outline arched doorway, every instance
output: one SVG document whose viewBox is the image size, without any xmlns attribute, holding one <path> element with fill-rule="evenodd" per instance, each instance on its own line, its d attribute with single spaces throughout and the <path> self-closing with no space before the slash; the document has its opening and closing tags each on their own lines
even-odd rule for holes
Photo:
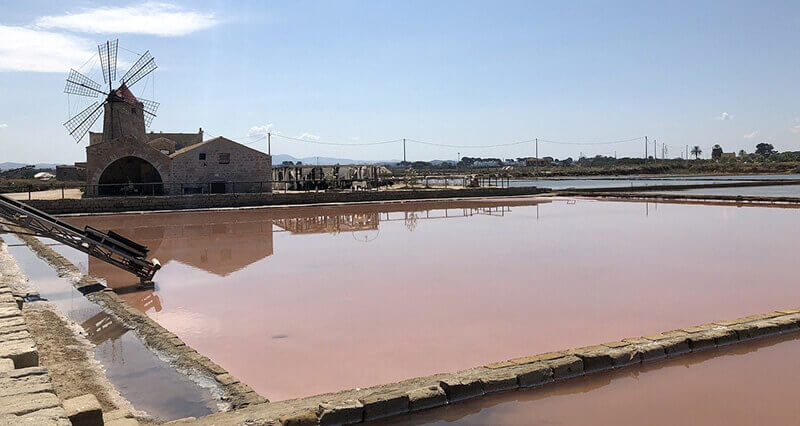
<svg viewBox="0 0 800 426">
<path fill-rule="evenodd" d="M 98 194 L 102 196 L 125 196 L 148 195 L 161 195 L 163 191 L 162 179 L 159 173 L 151 163 L 138 157 L 129 156 L 118 159 L 107 166 L 101 175 L 99 181 Z"/>
</svg>

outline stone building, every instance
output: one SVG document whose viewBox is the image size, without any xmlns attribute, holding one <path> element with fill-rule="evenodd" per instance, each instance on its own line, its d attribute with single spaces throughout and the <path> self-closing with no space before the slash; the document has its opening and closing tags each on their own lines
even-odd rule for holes
<svg viewBox="0 0 800 426">
<path fill-rule="evenodd" d="M 223 137 L 218 137 L 207 141 L 188 144 L 183 141 L 175 141 L 159 134 L 146 144 L 132 137 L 124 137 L 105 142 L 90 144 L 87 148 L 87 196 L 120 195 L 174 195 L 208 193 L 249 192 L 271 192 L 271 156 Z"/>
<path fill-rule="evenodd" d="M 202 128 L 196 133 L 146 133 L 141 103 L 129 92 L 125 92 L 117 99 L 113 99 L 105 105 L 103 133 L 90 133 L 85 170 L 87 187 L 84 196 L 159 195 L 175 195 L 209 193 L 248 192 L 271 192 L 271 156 L 221 136 L 204 142 Z"/>
</svg>

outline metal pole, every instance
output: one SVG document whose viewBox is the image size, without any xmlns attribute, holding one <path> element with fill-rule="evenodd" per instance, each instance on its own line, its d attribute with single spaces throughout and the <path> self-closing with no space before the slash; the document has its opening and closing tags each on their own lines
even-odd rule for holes
<svg viewBox="0 0 800 426">
<path fill-rule="evenodd" d="M 539 176 L 538 175 L 538 138 L 535 138 L 535 175 Z"/>
<path fill-rule="evenodd" d="M 271 155 L 271 134 L 272 133 L 268 132 L 268 155 Z"/>
<path fill-rule="evenodd" d="M 406 140 L 407 139 L 403 138 L 403 162 L 406 163 Z"/>
<path fill-rule="evenodd" d="M 647 152 L 648 146 L 648 138 L 649 137 L 645 136 L 645 155 L 644 160 L 646 165 L 647 161 L 648 154 Z"/>
</svg>

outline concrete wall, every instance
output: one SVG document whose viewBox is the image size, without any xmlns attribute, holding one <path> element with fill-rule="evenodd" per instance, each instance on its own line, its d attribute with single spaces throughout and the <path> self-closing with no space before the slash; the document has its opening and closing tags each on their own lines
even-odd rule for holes
<svg viewBox="0 0 800 426">
<path fill-rule="evenodd" d="M 541 193 L 544 190 L 534 187 L 523 188 L 486 188 L 435 190 L 413 190 L 297 193 L 205 194 L 174 196 L 134 197 L 112 197 L 48 200 L 31 200 L 24 203 L 52 214 L 97 213 L 135 211 L 197 209 L 208 208 L 305 204 L 384 201 L 397 200 L 430 199 L 530 195 Z"/>
<path fill-rule="evenodd" d="M 172 172 L 170 181 L 184 184 L 182 193 L 199 192 L 203 190 L 208 193 L 209 184 L 216 182 L 225 184 L 225 192 L 269 192 L 271 176 L 271 156 L 225 138 L 219 137 L 193 147 L 185 151 L 176 153 L 172 158 Z M 227 164 L 220 163 L 221 154 L 228 154 L 229 160 Z M 170 193 L 181 194 L 181 187 Z M 201 154 L 205 154 L 205 159 L 200 159 Z M 185 185 L 191 183 L 196 185 Z"/>
</svg>

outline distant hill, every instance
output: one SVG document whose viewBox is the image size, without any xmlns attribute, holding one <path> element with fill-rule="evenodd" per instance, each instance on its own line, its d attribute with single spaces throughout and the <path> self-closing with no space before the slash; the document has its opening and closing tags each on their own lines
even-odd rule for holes
<svg viewBox="0 0 800 426">
<path fill-rule="evenodd" d="M 29 165 L 24 163 L 5 162 L 0 164 L 0 171 L 5 171 L 9 170 L 23 167 Z M 34 165 L 36 169 L 54 169 L 57 164 L 55 163 L 38 163 Z"/>
</svg>

